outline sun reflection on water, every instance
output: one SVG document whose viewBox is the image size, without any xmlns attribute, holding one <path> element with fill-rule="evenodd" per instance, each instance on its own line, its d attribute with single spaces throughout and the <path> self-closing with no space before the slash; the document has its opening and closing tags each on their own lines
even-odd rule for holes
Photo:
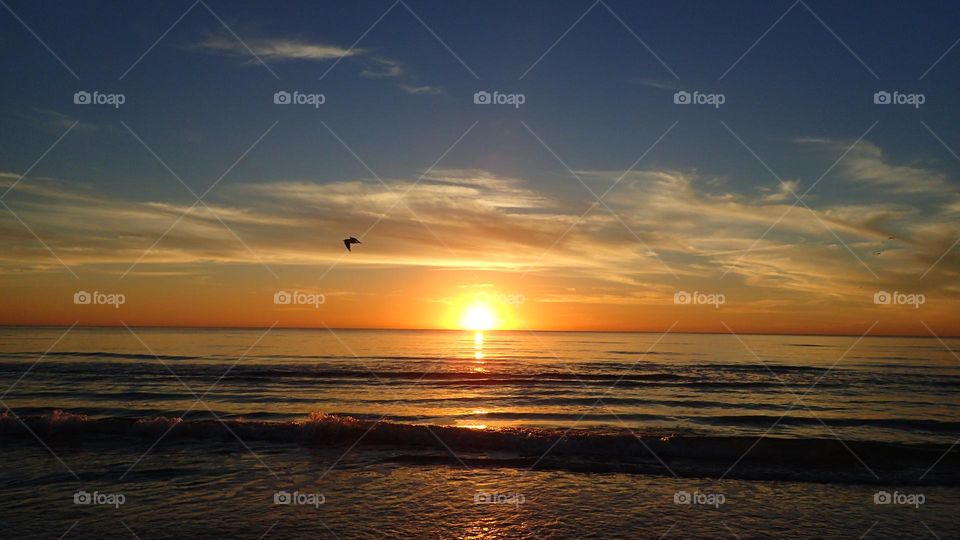
<svg viewBox="0 0 960 540">
<path fill-rule="evenodd" d="M 474 336 L 474 358 L 477 360 L 481 360 L 484 358 L 483 347 L 484 339 L 483 332 L 477 331 Z"/>
</svg>

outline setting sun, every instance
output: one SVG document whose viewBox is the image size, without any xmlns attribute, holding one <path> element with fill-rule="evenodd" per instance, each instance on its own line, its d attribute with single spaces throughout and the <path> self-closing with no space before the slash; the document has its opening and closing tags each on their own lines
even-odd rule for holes
<svg viewBox="0 0 960 540">
<path fill-rule="evenodd" d="M 467 308 L 461 320 L 461 326 L 465 329 L 479 331 L 490 330 L 496 327 L 498 323 L 497 319 L 493 311 L 489 306 L 482 304 L 474 304 Z"/>
</svg>

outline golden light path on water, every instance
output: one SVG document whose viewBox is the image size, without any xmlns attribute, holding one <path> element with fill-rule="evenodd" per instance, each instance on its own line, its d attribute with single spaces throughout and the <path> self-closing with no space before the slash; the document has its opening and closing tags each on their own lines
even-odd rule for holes
<svg viewBox="0 0 960 540">
<path fill-rule="evenodd" d="M 474 364 L 473 371 L 479 373 L 486 373 L 483 348 L 484 344 L 484 335 L 482 331 L 476 331 L 474 334 Z M 457 426 L 474 429 L 485 429 L 488 425 L 480 423 L 462 423 Z M 488 412 L 484 409 L 473 410 L 473 414 L 485 414 Z"/>
</svg>

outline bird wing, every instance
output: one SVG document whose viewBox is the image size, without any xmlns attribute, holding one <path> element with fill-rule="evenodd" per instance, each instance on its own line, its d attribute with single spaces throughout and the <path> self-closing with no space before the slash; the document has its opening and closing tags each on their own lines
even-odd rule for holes
<svg viewBox="0 0 960 540">
<path fill-rule="evenodd" d="M 345 246 L 348 251 L 351 251 L 351 248 L 349 239 L 345 239 L 343 242 Z"/>
</svg>

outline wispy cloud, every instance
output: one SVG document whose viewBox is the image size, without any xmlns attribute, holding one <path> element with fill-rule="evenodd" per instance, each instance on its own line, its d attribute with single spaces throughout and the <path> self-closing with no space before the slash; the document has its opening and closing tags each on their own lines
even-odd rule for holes
<svg viewBox="0 0 960 540">
<path fill-rule="evenodd" d="M 303 40 L 283 38 L 267 38 L 247 40 L 246 45 L 235 38 L 224 34 L 212 34 L 196 45 L 197 48 L 211 52 L 233 56 L 246 57 L 250 56 L 250 50 L 265 61 L 292 61 L 297 60 L 322 62 L 344 57 L 354 56 L 366 53 L 361 49 L 350 50 L 339 46 Z"/>
<path fill-rule="evenodd" d="M 381 57 L 370 57 L 367 61 L 365 66 L 361 72 L 361 76 L 368 78 L 379 78 L 398 77 L 404 74 L 404 70 L 400 63 L 396 61 Z"/>
<path fill-rule="evenodd" d="M 860 141 L 838 165 L 839 173 L 848 181 L 875 185 L 891 193 L 912 194 L 937 194 L 955 191 L 948 183 L 945 175 L 938 171 L 915 165 L 893 164 L 887 157 L 878 145 L 868 141 Z M 829 139 L 804 138 L 795 140 L 800 143 L 818 146 L 832 153 L 843 153 L 853 141 L 837 141 Z"/>
<path fill-rule="evenodd" d="M 417 95 L 436 95 L 443 92 L 442 88 L 426 85 L 422 85 L 398 84 L 399 88 L 407 93 Z"/>
</svg>

